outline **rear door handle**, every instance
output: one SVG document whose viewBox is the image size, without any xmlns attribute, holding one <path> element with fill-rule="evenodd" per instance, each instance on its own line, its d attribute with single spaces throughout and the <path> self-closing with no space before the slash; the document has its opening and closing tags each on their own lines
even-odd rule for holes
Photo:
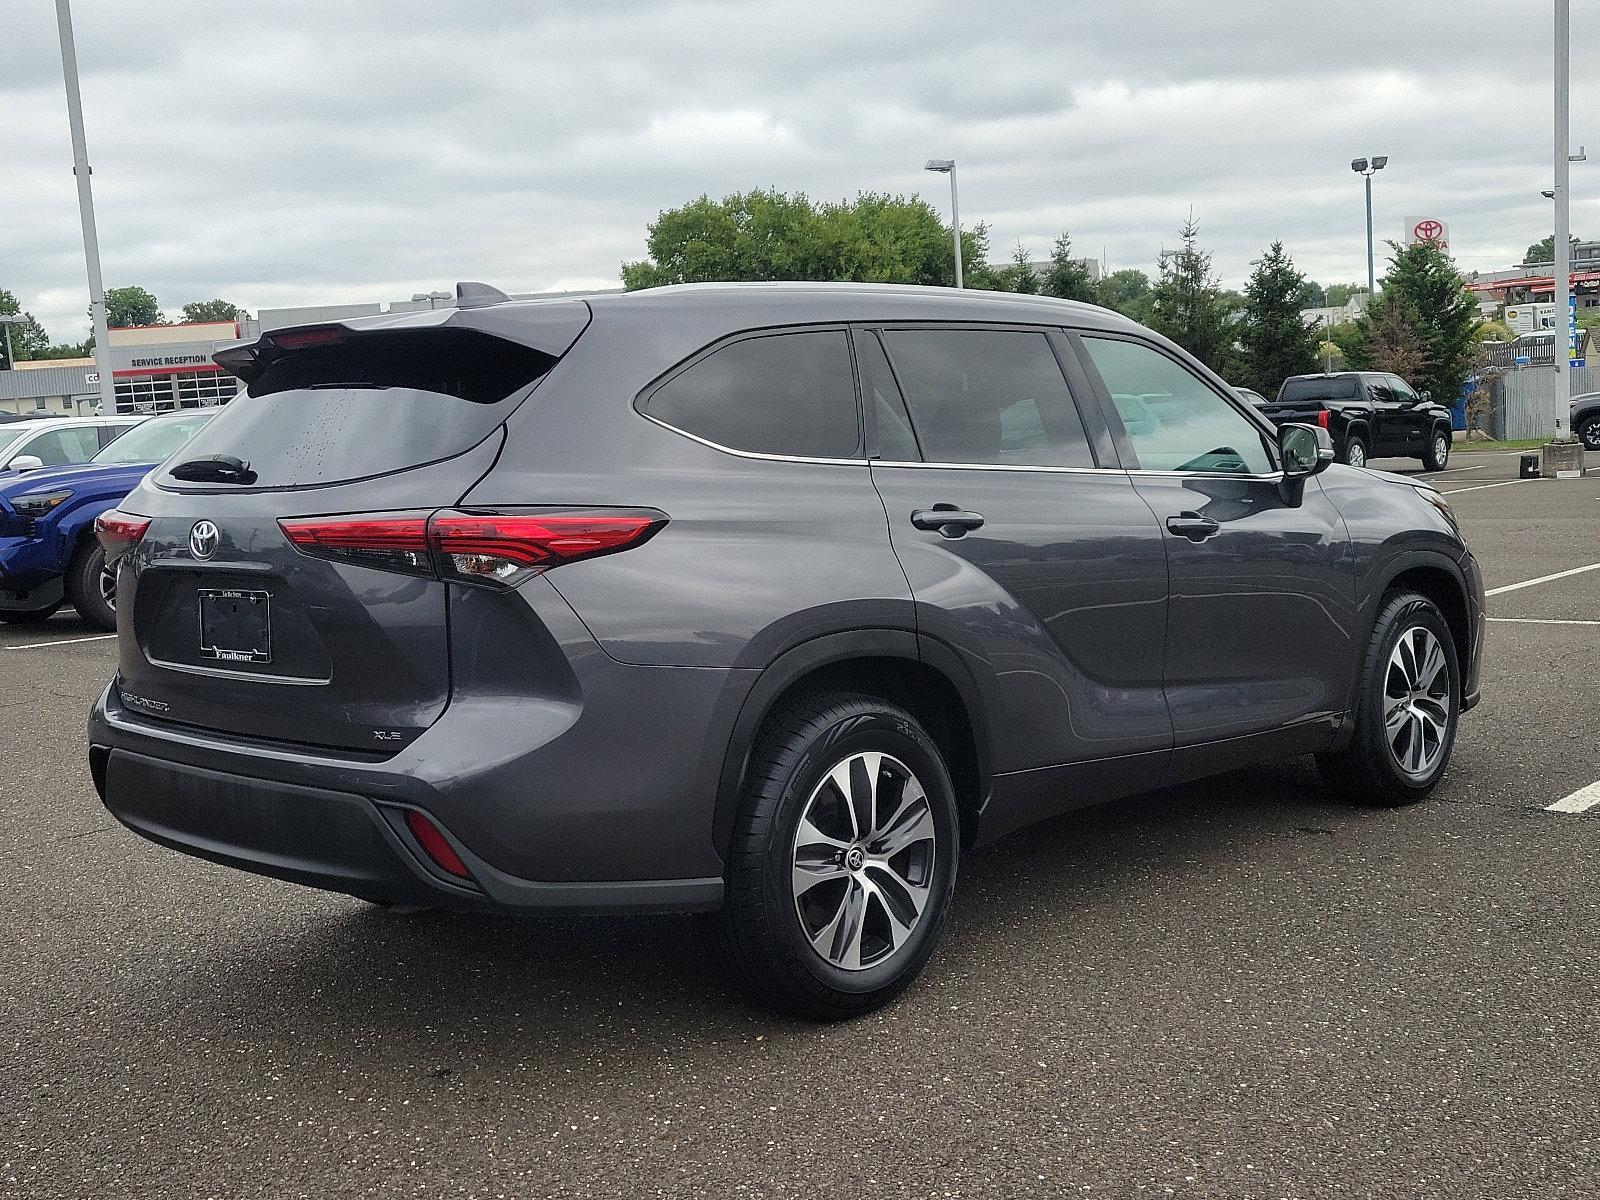
<svg viewBox="0 0 1600 1200">
<path fill-rule="evenodd" d="M 941 503 L 933 505 L 931 509 L 914 511 L 911 516 L 912 524 L 919 529 L 939 532 L 941 536 L 952 539 L 960 537 L 969 531 L 981 528 L 986 521 L 981 514 L 962 510 L 952 504 Z"/>
<path fill-rule="evenodd" d="M 1201 542 L 1220 531 L 1220 524 L 1215 520 L 1192 512 L 1167 517 L 1166 526 L 1171 533 L 1185 537 L 1194 542 Z"/>
</svg>

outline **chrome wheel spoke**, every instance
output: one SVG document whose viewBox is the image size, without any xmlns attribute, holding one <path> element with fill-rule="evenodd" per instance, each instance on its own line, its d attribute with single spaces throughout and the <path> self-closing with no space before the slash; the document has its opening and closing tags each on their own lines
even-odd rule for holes
<svg viewBox="0 0 1600 1200">
<path fill-rule="evenodd" d="M 804 936 L 818 956 L 841 970 L 860 970 L 881 964 L 901 949 L 917 930 L 932 892 L 938 835 L 927 793 L 904 764 L 880 752 L 858 752 L 835 764 L 812 792 L 797 824 L 790 856 L 791 893 Z"/>
<path fill-rule="evenodd" d="M 1450 677 L 1442 643 L 1433 631 L 1423 626 L 1415 626 L 1401 635 L 1392 650 L 1385 682 L 1385 735 L 1396 764 L 1407 774 L 1420 780 L 1436 768 L 1443 756 L 1453 708 Z"/>
</svg>

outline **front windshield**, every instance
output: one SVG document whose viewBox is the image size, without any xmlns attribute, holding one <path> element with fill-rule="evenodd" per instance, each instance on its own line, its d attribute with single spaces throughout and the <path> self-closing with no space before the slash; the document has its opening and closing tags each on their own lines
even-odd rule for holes
<svg viewBox="0 0 1600 1200">
<path fill-rule="evenodd" d="M 213 408 L 190 412 L 177 416 L 165 416 L 152 418 L 131 429 L 95 455 L 91 461 L 97 463 L 122 464 L 159 463 L 165 460 L 213 417 L 218 410 Z"/>
</svg>

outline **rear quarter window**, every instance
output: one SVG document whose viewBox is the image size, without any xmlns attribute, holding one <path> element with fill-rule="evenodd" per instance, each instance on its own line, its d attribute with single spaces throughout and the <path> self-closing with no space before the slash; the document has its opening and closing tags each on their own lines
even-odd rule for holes
<svg viewBox="0 0 1600 1200">
<path fill-rule="evenodd" d="M 1351 400 L 1360 398 L 1360 381 L 1354 377 L 1341 377 L 1330 379 L 1307 378 L 1303 379 L 1290 378 L 1283 383 L 1277 398 L 1278 403 L 1330 400 Z"/>
<path fill-rule="evenodd" d="M 724 344 L 659 384 L 640 404 L 641 411 L 664 424 L 724 448 L 748 452 L 810 458 L 853 458 L 861 456 L 861 434 L 847 334 L 841 329 L 764 333 Z"/>
</svg>

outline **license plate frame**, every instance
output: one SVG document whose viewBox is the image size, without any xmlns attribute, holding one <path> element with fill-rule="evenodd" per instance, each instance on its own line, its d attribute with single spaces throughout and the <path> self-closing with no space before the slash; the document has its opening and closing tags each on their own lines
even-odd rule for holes
<svg viewBox="0 0 1600 1200">
<path fill-rule="evenodd" d="M 203 658 L 218 662 L 263 664 L 271 663 L 271 593 L 264 590 L 228 588 L 203 588 L 198 590 L 199 654 Z"/>
</svg>

